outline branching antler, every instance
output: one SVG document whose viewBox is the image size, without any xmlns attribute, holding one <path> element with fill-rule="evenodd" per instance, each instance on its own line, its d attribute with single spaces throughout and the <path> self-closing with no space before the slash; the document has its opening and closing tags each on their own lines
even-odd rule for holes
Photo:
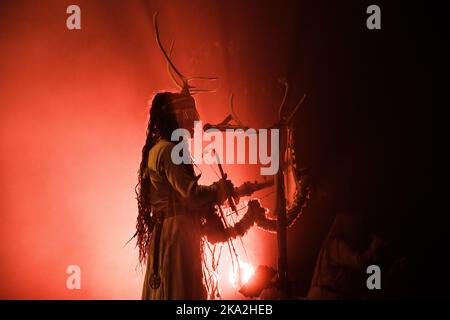
<svg viewBox="0 0 450 320">
<path fill-rule="evenodd" d="M 183 82 L 179 83 L 175 77 L 175 76 L 173 73 L 173 69 L 170 63 L 168 62 L 172 60 L 169 60 L 168 60 L 166 65 L 168 74 L 175 85 L 181 90 L 183 90 L 184 84 Z M 174 41 L 172 40 L 170 48 L 168 57 L 170 58 L 173 49 L 174 43 Z M 159 37 L 160 36 L 156 37 L 159 38 Z"/>
<path fill-rule="evenodd" d="M 306 97 L 306 94 L 304 94 L 300 100 L 299 100 L 297 104 L 294 108 L 292 112 L 289 115 L 289 116 L 283 118 L 288 124 L 292 119 L 294 115 L 295 115 L 299 108 L 303 103 Z"/>
<path fill-rule="evenodd" d="M 161 42 L 158 25 L 157 21 L 158 13 L 159 12 L 155 12 L 153 16 L 153 22 L 155 33 L 156 41 L 166 60 L 171 69 L 178 75 L 183 84 L 183 88 L 187 90 L 187 80 L 185 76 L 179 71 L 175 65 L 171 60 L 169 55 L 164 48 Z M 173 46 L 173 41 L 172 44 L 171 49 Z M 176 80 L 174 81 L 178 84 Z"/>
<path fill-rule="evenodd" d="M 171 59 L 171 55 L 174 45 L 174 41 L 171 42 L 169 53 L 165 50 L 162 44 L 159 31 L 157 20 L 158 12 L 155 12 L 153 16 L 153 23 L 155 32 L 155 36 L 158 46 L 162 52 L 166 60 L 167 64 L 167 70 L 170 77 L 176 86 L 183 92 L 187 94 L 193 94 L 203 92 L 213 92 L 216 90 L 206 89 L 200 89 L 189 85 L 189 81 L 194 80 L 217 80 L 217 78 L 215 77 L 194 76 L 188 77 L 184 76 L 175 65 Z M 176 75 L 179 79 L 177 80 Z"/>
<path fill-rule="evenodd" d="M 303 103 L 306 97 L 305 93 L 300 100 L 299 100 L 294 108 L 289 114 L 288 116 L 284 116 L 285 110 L 285 105 L 287 97 L 289 90 L 289 86 L 285 78 L 280 78 L 279 81 L 283 86 L 284 84 L 285 90 L 284 95 L 282 101 L 278 110 L 278 113 L 280 121 L 287 123 L 289 123 L 298 110 L 299 108 Z"/>
<path fill-rule="evenodd" d="M 230 108 L 230 114 L 226 116 L 224 120 L 217 124 L 213 125 L 208 123 L 204 125 L 204 130 L 207 130 L 212 128 L 217 129 L 221 131 L 225 131 L 228 129 L 239 129 L 246 130 L 248 129 L 237 116 L 234 110 L 234 97 L 232 93 L 230 96 L 229 102 Z M 237 124 L 231 124 L 232 120 L 233 121 Z"/>
<path fill-rule="evenodd" d="M 285 106 L 285 104 L 287 97 L 289 89 L 289 86 L 285 78 L 280 78 L 279 81 L 283 86 L 284 84 L 285 89 L 283 98 L 278 110 L 279 119 L 282 119 L 282 114 L 284 110 Z"/>
</svg>

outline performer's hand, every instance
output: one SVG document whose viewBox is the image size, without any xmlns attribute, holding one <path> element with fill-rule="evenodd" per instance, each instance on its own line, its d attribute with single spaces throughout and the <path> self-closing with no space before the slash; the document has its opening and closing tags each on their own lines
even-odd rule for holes
<svg viewBox="0 0 450 320">
<path fill-rule="evenodd" d="M 250 200 L 248 203 L 248 210 L 247 212 L 253 217 L 256 222 L 262 218 L 266 217 L 265 216 L 266 209 L 263 208 L 260 204 L 259 200 L 253 199 L 255 200 Z"/>
<path fill-rule="evenodd" d="M 214 183 L 216 185 L 217 193 L 217 200 L 218 204 L 222 204 L 229 196 L 232 196 L 234 190 L 234 186 L 230 180 L 224 179 L 222 179 Z"/>
</svg>

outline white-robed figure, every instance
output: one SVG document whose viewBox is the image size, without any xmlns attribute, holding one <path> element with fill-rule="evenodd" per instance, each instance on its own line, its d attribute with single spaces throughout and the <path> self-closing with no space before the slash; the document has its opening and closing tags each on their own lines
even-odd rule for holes
<svg viewBox="0 0 450 320">
<path fill-rule="evenodd" d="M 309 299 L 327 300 L 344 299 L 360 299 L 366 297 L 368 292 L 366 285 L 366 280 L 367 276 L 366 271 L 367 266 L 379 260 L 380 250 L 388 244 L 378 236 L 373 236 L 370 242 L 364 227 L 363 218 L 355 214 L 345 213 L 340 213 L 336 217 L 326 238 L 320 251 L 316 264 L 315 269 L 308 294 Z"/>
<path fill-rule="evenodd" d="M 201 239 L 206 233 L 211 242 L 223 241 L 244 233 L 253 225 L 255 216 L 264 212 L 257 201 L 250 201 L 248 211 L 234 227 L 225 229 L 215 213 L 214 206 L 222 204 L 233 193 L 234 187 L 230 181 L 223 179 L 208 186 L 199 185 L 192 164 L 175 164 L 170 156 L 175 145 L 170 139 L 174 130 L 182 128 L 193 134 L 194 122 L 199 120 L 194 99 L 189 94 L 164 92 L 156 94 L 151 105 L 145 145 L 142 150 L 142 158 L 138 174 L 138 183 L 136 189 L 138 205 L 137 229 L 135 235 L 139 252 L 139 262 L 146 265 L 146 271 L 141 299 L 207 299 L 207 293 L 203 282 L 202 271 Z"/>
</svg>

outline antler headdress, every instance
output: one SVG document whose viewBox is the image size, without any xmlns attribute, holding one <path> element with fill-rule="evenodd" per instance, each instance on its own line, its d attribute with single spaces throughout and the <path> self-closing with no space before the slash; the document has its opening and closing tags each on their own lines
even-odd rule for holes
<svg viewBox="0 0 450 320">
<path fill-rule="evenodd" d="M 153 22 L 156 40 L 158 45 L 164 56 L 166 60 L 167 64 L 167 71 L 174 84 L 180 89 L 182 94 L 191 95 L 202 92 L 213 92 L 214 90 L 198 88 L 189 84 L 190 81 L 195 80 L 217 80 L 217 78 L 215 77 L 195 76 L 187 77 L 180 72 L 171 59 L 171 55 L 174 45 L 174 41 L 171 42 L 169 53 L 167 52 L 162 44 L 159 32 L 158 24 L 157 22 L 158 12 L 155 12 L 153 16 Z"/>
</svg>

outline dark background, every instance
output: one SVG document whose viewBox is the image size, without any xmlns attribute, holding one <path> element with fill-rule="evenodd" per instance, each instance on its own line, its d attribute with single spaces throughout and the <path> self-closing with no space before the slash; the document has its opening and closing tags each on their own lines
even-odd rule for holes
<svg viewBox="0 0 450 320">
<path fill-rule="evenodd" d="M 321 19 L 322 23 L 301 35 L 317 39 L 315 45 L 306 49 L 298 45 L 295 50 L 306 50 L 314 63 L 314 72 L 305 77 L 301 73 L 302 67 L 293 62 L 292 79 L 303 79 L 307 84 L 310 99 L 298 120 L 298 146 L 327 200 L 313 202 L 317 212 L 356 211 L 366 218 L 373 231 L 391 240 L 393 255 L 407 255 L 407 267 L 390 280 L 388 297 L 424 297 L 433 298 L 447 296 L 445 275 L 439 271 L 446 264 L 441 247 L 448 231 L 444 215 L 436 208 L 430 179 L 432 163 L 431 113 L 433 97 L 423 100 L 423 95 L 429 94 L 427 81 L 432 81 L 429 63 L 435 53 L 431 44 L 437 37 L 437 30 L 431 28 L 429 8 L 422 3 L 408 4 L 401 2 L 373 2 L 382 8 L 382 30 L 371 31 L 361 27 L 363 17 L 359 14 L 372 2 L 351 2 L 339 3 L 321 2 L 306 7 L 309 14 L 299 20 L 304 23 Z M 319 242 L 313 241 L 306 253 L 304 247 L 299 260 L 292 258 L 291 271 L 299 276 L 307 284 L 313 262 L 307 258 L 313 255 Z M 304 223 L 296 226 L 300 239 L 324 237 L 317 227 L 327 228 L 323 218 L 312 214 L 305 216 Z M 295 248 L 298 238 L 291 236 L 289 244 Z M 302 291 L 307 286 L 300 285 Z"/>
</svg>

